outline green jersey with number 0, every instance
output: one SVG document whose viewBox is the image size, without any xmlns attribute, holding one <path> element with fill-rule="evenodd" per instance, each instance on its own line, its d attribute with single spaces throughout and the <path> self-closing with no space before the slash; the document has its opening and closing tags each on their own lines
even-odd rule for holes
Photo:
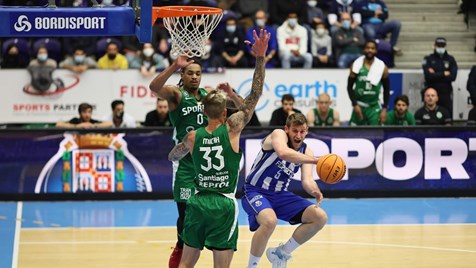
<svg viewBox="0 0 476 268">
<path fill-rule="evenodd" d="M 233 150 L 229 138 L 228 130 L 226 125 L 221 125 L 210 134 L 204 128 L 200 128 L 196 131 L 195 142 L 192 155 L 195 168 L 197 175 L 195 179 L 196 188 L 199 192 L 203 191 L 214 192 L 225 194 L 235 193 L 237 185 L 240 160 L 242 155 L 241 150 L 238 153 Z"/>
</svg>

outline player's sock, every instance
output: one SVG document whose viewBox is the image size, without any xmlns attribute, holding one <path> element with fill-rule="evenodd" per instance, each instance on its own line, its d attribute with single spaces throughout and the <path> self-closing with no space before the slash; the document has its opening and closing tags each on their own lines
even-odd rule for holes
<svg viewBox="0 0 476 268">
<path fill-rule="evenodd" d="M 183 249 L 176 245 L 172 252 L 172 253 L 169 259 L 169 268 L 178 268 L 178 267 L 180 263 L 181 258 L 183 250 Z"/>
<path fill-rule="evenodd" d="M 295 241 L 293 237 L 292 237 L 282 246 L 282 250 L 287 253 L 290 254 L 298 247 L 301 245 Z"/>
<path fill-rule="evenodd" d="M 259 263 L 261 257 L 257 257 L 250 254 L 250 256 L 247 268 L 254 268 L 258 267 L 258 263 Z"/>
</svg>

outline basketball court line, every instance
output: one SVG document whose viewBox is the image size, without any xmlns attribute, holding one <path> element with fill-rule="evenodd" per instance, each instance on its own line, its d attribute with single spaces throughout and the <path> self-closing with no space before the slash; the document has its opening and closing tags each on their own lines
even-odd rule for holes
<svg viewBox="0 0 476 268">
<path fill-rule="evenodd" d="M 20 239 L 20 233 L 22 220 L 23 202 L 22 203 L 21 201 L 17 203 L 17 208 L 16 219 L 15 232 L 13 244 L 13 245 L 12 268 L 17 268 L 18 264 L 18 258 Z"/>
</svg>

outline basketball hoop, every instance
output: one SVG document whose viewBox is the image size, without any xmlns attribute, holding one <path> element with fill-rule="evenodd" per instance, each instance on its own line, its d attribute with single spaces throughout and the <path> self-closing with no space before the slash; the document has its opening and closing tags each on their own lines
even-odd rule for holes
<svg viewBox="0 0 476 268">
<path fill-rule="evenodd" d="M 195 56 L 200 57 L 205 54 L 204 47 L 209 37 L 220 21 L 223 15 L 222 10 L 218 8 L 195 6 L 165 6 L 161 7 L 153 7 L 152 22 L 154 23 L 157 18 L 163 18 L 163 22 L 171 37 L 172 41 L 171 55 L 181 55 L 191 57 Z"/>
</svg>

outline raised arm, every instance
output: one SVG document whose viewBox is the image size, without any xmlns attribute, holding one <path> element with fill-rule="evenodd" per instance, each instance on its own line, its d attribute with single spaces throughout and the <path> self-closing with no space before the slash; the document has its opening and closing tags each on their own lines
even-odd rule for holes
<svg viewBox="0 0 476 268">
<path fill-rule="evenodd" d="M 264 82 L 265 74 L 265 56 L 268 44 L 270 38 L 270 34 L 265 30 L 261 28 L 259 38 L 255 31 L 253 31 L 254 38 L 255 42 L 252 46 L 252 50 L 256 56 L 256 62 L 255 69 L 253 77 L 252 88 L 250 94 L 243 100 L 243 104 L 239 107 L 239 111 L 231 116 L 227 121 L 228 129 L 232 132 L 240 132 L 246 125 L 250 120 L 252 116 L 257 103 L 259 99 L 262 94 Z M 247 42 L 249 45 L 250 43 L 248 40 Z"/>
</svg>

